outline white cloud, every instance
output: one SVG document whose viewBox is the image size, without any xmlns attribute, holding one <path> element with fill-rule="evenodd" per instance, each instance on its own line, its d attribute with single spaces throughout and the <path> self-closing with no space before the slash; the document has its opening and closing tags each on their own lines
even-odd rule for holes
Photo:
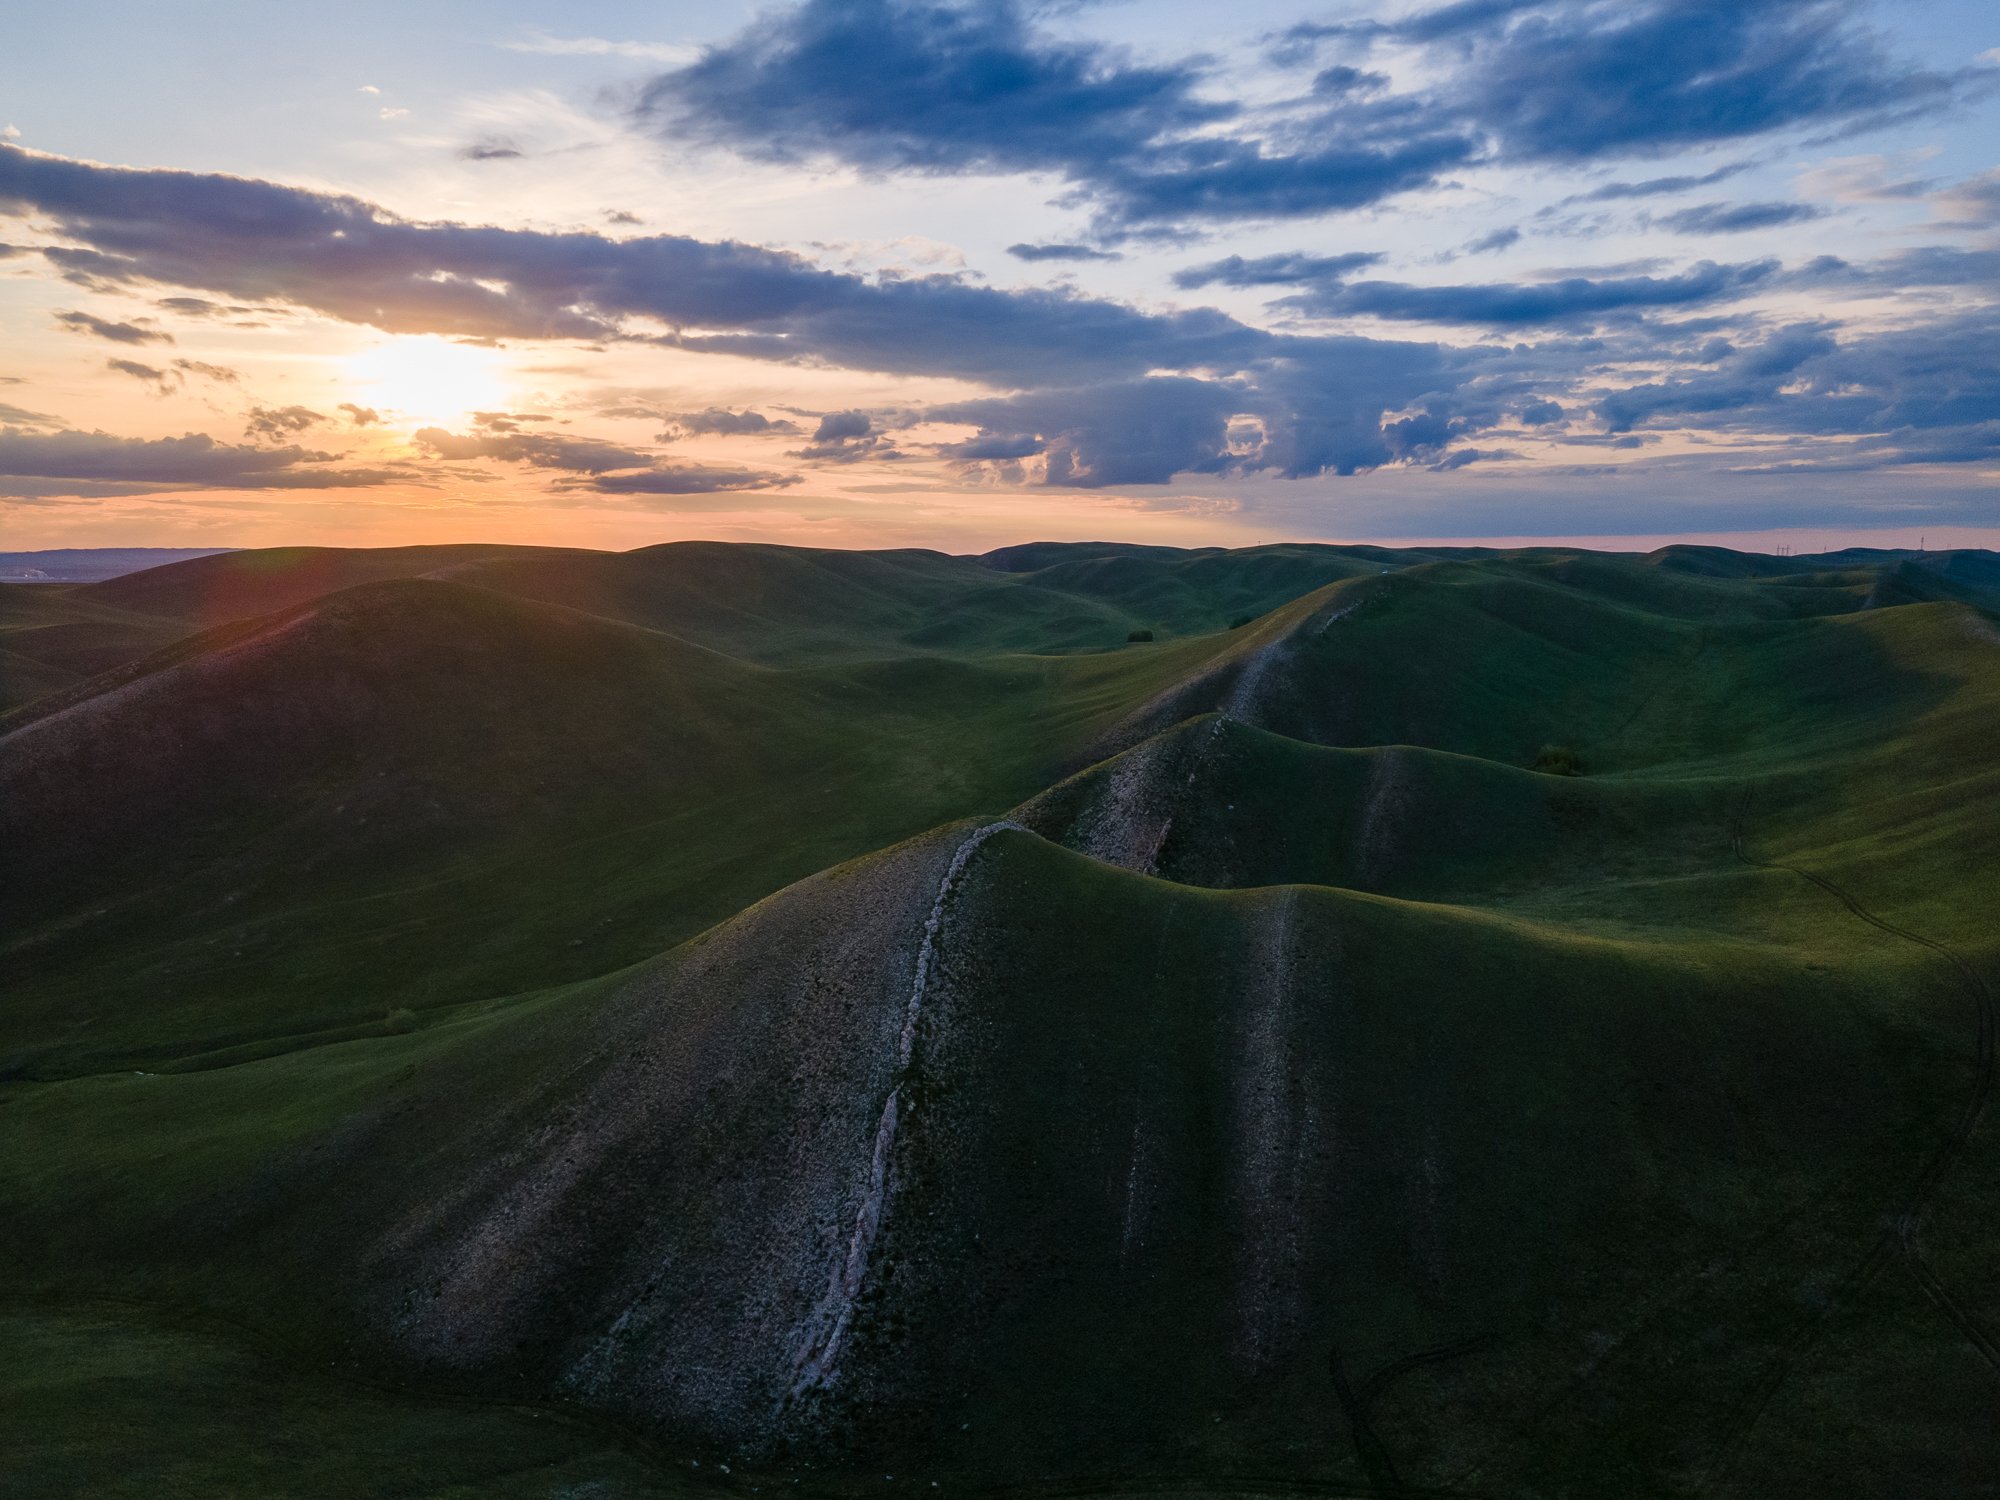
<svg viewBox="0 0 2000 1500">
<path fill-rule="evenodd" d="M 374 95 L 380 95 L 382 91 L 380 88 L 371 84 L 366 84 L 359 87 L 357 91 L 365 94 Z"/>
<path fill-rule="evenodd" d="M 12 140 L 20 138 L 21 132 L 17 126 L 9 123 L 0 132 L 0 138 Z"/>
<path fill-rule="evenodd" d="M 500 43 L 508 50 L 549 55 L 622 57 L 679 65 L 691 63 L 700 56 L 701 48 L 691 44 L 647 42 L 586 37 L 558 37 L 539 31 L 530 31 L 520 39 Z"/>
<path fill-rule="evenodd" d="M 393 120 L 405 117 L 410 114 L 410 110 L 402 107 L 384 107 L 378 111 L 380 118 L 384 120 Z"/>
</svg>

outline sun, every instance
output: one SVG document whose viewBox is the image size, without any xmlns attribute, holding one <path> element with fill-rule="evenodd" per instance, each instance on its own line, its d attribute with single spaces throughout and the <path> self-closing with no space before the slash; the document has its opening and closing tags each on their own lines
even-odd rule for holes
<svg viewBox="0 0 2000 1500">
<path fill-rule="evenodd" d="M 505 408 L 507 388 L 502 360 L 495 350 L 432 336 L 398 336 L 348 358 L 344 363 L 359 404 L 381 409 L 384 415 L 408 425 L 460 425 L 472 412 Z"/>
</svg>

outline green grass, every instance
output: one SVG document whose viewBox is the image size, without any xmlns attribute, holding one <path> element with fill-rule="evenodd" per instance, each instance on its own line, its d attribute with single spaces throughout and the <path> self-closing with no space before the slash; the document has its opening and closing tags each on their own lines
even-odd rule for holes
<svg viewBox="0 0 2000 1500">
<path fill-rule="evenodd" d="M 0 1261 L 14 1289 L 8 1398 L 31 1415 L 22 1493 L 636 1493 L 724 1453 L 784 1486 L 1120 1486 L 1155 1480 L 1386 1491 L 1385 1462 L 1409 1485 L 1489 1495 L 1958 1493 L 1985 1464 L 1970 1397 L 1995 1377 L 1878 1240 L 1914 1209 L 1928 1265 L 1972 1317 L 2000 1323 L 1992 1127 L 1952 1134 L 1979 1075 L 1973 988 L 1928 939 L 1995 981 L 2000 640 L 1979 559 L 1914 568 L 1672 549 L 1652 557 L 1037 545 L 978 560 L 688 544 L 619 556 L 520 549 L 231 555 L 41 597 L 43 615 L 147 607 L 156 622 L 281 601 L 96 678 L 51 680 L 0 726 L 10 904 L 0 1017 Z M 791 1335 L 848 1242 L 889 1088 L 909 1104 L 844 1382 L 765 1445 Z M 994 835 L 926 925 L 955 848 L 1008 808 L 1033 831 Z M 907 1070 L 893 1061 L 927 930 L 932 979 Z M 568 1400 L 661 1446 L 546 1412 Z M 1461 1343 L 1376 1390 L 1369 1374 Z M 1367 1395 L 1343 1406 L 1328 1362 Z"/>
</svg>

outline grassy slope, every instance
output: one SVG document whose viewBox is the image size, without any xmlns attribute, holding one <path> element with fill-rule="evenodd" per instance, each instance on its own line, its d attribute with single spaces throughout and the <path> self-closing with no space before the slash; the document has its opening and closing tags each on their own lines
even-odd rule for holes
<svg viewBox="0 0 2000 1500">
<path fill-rule="evenodd" d="M 1331 1339 L 1359 1378 L 1387 1360 L 1477 1331 L 1494 1352 L 1429 1366 L 1381 1392 L 1363 1417 L 1405 1477 L 1499 1493 L 1637 1490 L 1703 1476 L 1752 1493 L 1879 1493 L 1883 1476 L 1949 1491 L 1972 1461 L 1934 1436 L 1965 1343 L 1892 1274 L 1850 1284 L 1852 1263 L 1970 1084 L 1968 996 L 1938 957 L 1861 921 L 1796 873 L 1742 864 L 1729 842 L 1740 818 L 1749 855 L 1808 868 L 1902 926 L 1958 945 L 1991 976 L 1993 716 L 2000 652 L 1990 619 L 1952 602 L 1865 609 L 1873 583 L 1794 572 L 1743 580 L 1714 557 L 1629 563 L 1547 556 L 1449 561 L 1343 586 L 1376 601 L 1293 645 L 1345 597 L 1340 586 L 1241 633 L 1102 656 L 850 661 L 761 677 L 795 730 L 814 775 L 744 774 L 742 796 L 547 852 L 545 838 L 467 856 L 442 885 L 393 894 L 284 891 L 239 928 L 179 895 L 134 936 L 99 928 L 37 978 L 51 1008 L 126 990 L 131 1029 L 105 1047 L 56 1028 L 72 1068 L 121 1061 L 157 1039 L 147 995 L 179 994 L 189 1020 L 174 1049 L 242 1045 L 244 1008 L 279 1000 L 267 1036 L 323 1005 L 356 1039 L 173 1079 L 106 1076 L 0 1094 L 25 1156 L 0 1157 L 0 1193 L 36 1236 L 12 1248 L 17 1273 L 42 1284 L 247 1310 L 308 1344 L 340 1340 L 343 1260 L 317 1227 L 329 1178 L 363 1223 L 484 1162 L 451 1147 L 569 1050 L 581 1018 L 630 1013 L 615 982 L 477 1003 L 640 957 L 816 866 L 946 818 L 1026 797 L 1079 749 L 1177 679 L 1230 699 L 1245 661 L 1283 645 L 1207 761 L 1159 872 L 1210 887 L 1304 880 L 1384 893 L 1202 891 L 1137 877 L 1010 835 L 982 868 L 962 1005 L 984 1020 L 955 1097 L 981 1106 L 954 1138 L 1004 1190 L 954 1198 L 956 1174 L 913 1175 L 953 1224 L 1000 1214 L 1025 1280 L 994 1279 L 957 1244 L 922 1244 L 916 1262 L 959 1270 L 899 1286 L 882 1369 L 900 1327 L 980 1327 L 979 1342 L 925 1350 L 964 1375 L 975 1440 L 885 1383 L 873 1439 L 944 1471 L 1007 1472 L 1022 1431 L 1061 1473 L 1241 1473 L 1271 1464 L 1365 1487 L 1370 1467 L 1312 1351 Z M 1270 1235 L 1226 1184 L 1263 1164 L 1227 1123 L 1242 1097 L 1243 1011 L 1278 909 L 1310 937 L 1297 972 L 1335 990 L 1304 1007 L 1305 1076 L 1352 1132 L 1341 1200 L 1361 1209 L 1320 1233 L 1302 1363 L 1246 1390 L 1229 1353 L 1242 1328 L 1179 1321 L 1240 1304 L 1245 1277 L 1227 1250 Z M 1160 1262 L 1135 1284 L 1105 1239 L 1103 1185 L 1133 1172 L 1135 1107 L 1156 1108 L 1183 1153 Z M 1929 1206 L 1930 1257 L 1990 1322 L 1991 1166 L 1983 1133 Z M 1042 798 L 1029 819 L 1059 837 L 1104 811 L 1114 764 Z M 536 965 L 552 934 L 655 903 L 675 910 L 563 963 Z M 406 970 L 456 999 L 401 1036 L 370 1019 Z M 293 975 L 188 958 L 260 923 Z M 1573 745 L 1593 774 L 1572 782 L 1522 769 L 1546 740 Z M 75 1344 L 55 1337 L 20 1378 L 61 1387 Z M 302 1300 L 286 1267 L 332 1254 L 326 1288 Z M 1781 1361 L 1792 1371 L 1763 1421 L 1746 1424 L 1761 1381 Z M 379 1411 L 350 1440 L 396 1450 Z M 1127 760 L 1189 770 L 1171 741 Z M 53 1040 L 48 1009 L 19 1029 L 31 1048 Z M 1901 1394 L 1862 1413 L 1856 1391 L 1881 1384 Z M 1048 1178 L 1048 1141 L 1076 1159 Z M 1116 586 L 1172 596 L 1176 579 Z M 816 774 L 849 750 L 845 781 Z"/>
</svg>

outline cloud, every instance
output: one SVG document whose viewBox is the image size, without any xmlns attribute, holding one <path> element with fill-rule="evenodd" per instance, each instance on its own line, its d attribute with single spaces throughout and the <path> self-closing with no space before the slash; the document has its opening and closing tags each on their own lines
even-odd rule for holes
<svg viewBox="0 0 2000 1500">
<path fill-rule="evenodd" d="M 558 481 L 558 488 L 587 490 L 605 494 L 656 495 L 698 494 L 782 487 L 796 482 L 796 477 L 737 468 L 663 461 L 644 451 L 594 439 L 550 433 L 491 431 L 462 435 L 437 428 L 423 428 L 413 436 L 418 447 L 451 462 L 488 458 L 583 477 Z"/>
<path fill-rule="evenodd" d="M 113 358 L 105 361 L 108 369 L 152 385 L 155 394 L 165 396 L 181 388 L 190 374 L 219 383 L 234 384 L 239 380 L 238 373 L 229 367 L 183 358 L 176 358 L 167 367 L 156 367 L 131 359 Z"/>
<path fill-rule="evenodd" d="M 526 154 L 518 144 L 507 138 L 489 137 L 460 147 L 456 154 L 460 159 L 472 161 L 484 161 L 518 159 Z"/>
<path fill-rule="evenodd" d="M 694 495 L 785 488 L 800 482 L 797 476 L 735 468 L 689 464 L 661 463 L 642 471 L 594 475 L 583 487 L 598 493 L 618 495 Z"/>
<path fill-rule="evenodd" d="M 52 313 L 54 320 L 69 331 L 101 338 L 113 342 L 130 345 L 157 343 L 170 344 L 176 342 L 173 336 L 163 331 L 142 327 L 138 323 L 109 321 L 81 311 L 66 310 Z"/>
<path fill-rule="evenodd" d="M 2000 462 L 2000 436 L 1993 414 L 2000 409 L 2000 371 L 1990 354 L 2000 336 L 2000 311 L 1990 307 L 1941 322 L 1841 339 L 1820 325 L 1795 325 L 1775 331 L 1760 344 L 1738 348 L 1709 371 L 1681 378 L 1650 381 L 1602 393 L 1594 405 L 1611 433 L 1698 416 L 1711 431 L 1794 435 L 1805 444 L 1790 467 L 1875 468 L 1901 464 Z"/>
<path fill-rule="evenodd" d="M 1798 128 L 1853 129 L 1941 110 L 1984 81 L 1976 70 L 1942 74 L 1890 57 L 1864 24 L 1861 0 L 1664 0 L 1606 7 L 1583 0 L 1543 4 L 1460 5 L 1429 12 L 1402 23 L 1399 40 L 1428 41 L 1448 36 L 1456 73 L 1437 91 L 1439 107 L 1456 110 L 1494 140 L 1497 155 L 1514 160 L 1586 161 L 1620 155 L 1649 155 Z M 1448 30 L 1426 38 L 1422 26 L 1449 21 Z"/>
<path fill-rule="evenodd" d="M 1469 242 L 1465 247 L 1465 253 L 1470 254 L 1492 253 L 1507 249 L 1520 241 L 1522 232 L 1517 228 L 1509 226 L 1494 230 Z"/>
<path fill-rule="evenodd" d="M 1320 317 L 1367 315 L 1386 319 L 1509 326 L 1588 324 L 1616 315 L 1656 308 L 1673 308 L 1734 299 L 1770 279 L 1779 267 L 1775 259 L 1729 265 L 1704 261 L 1673 277 L 1568 278 L 1542 283 L 1502 283 L 1426 286 L 1387 281 L 1368 281 L 1317 289 L 1284 299 L 1284 305 Z"/>
<path fill-rule="evenodd" d="M 159 368 L 138 361 L 121 358 L 111 358 L 106 361 L 106 367 L 116 373 L 123 374 L 152 386 L 154 394 L 164 396 L 179 388 L 181 382 L 178 374 L 170 368 Z"/>
<path fill-rule="evenodd" d="M 404 476 L 382 470 L 321 468 L 337 456 L 290 446 L 273 448 L 221 443 L 202 433 L 175 438 L 141 439 L 67 429 L 42 433 L 0 427 L 0 478 L 139 483 L 156 486 L 230 489 L 343 488 L 379 485 Z"/>
<path fill-rule="evenodd" d="M 1057 262 L 1116 261 L 1124 259 L 1120 253 L 1095 248 L 1081 244 L 1055 243 L 1016 243 L 1006 247 L 1006 253 L 1018 259 L 1029 262 Z"/>
<path fill-rule="evenodd" d="M 1108 385 L 971 401 L 933 409 L 928 415 L 934 421 L 971 424 L 982 430 L 974 441 L 942 449 L 946 456 L 971 461 L 1039 455 L 1045 463 L 1044 484 L 1084 487 L 1163 483 L 1178 473 L 1217 473 L 1230 466 L 1228 423 L 1242 403 L 1242 394 L 1206 381 L 1178 378 L 1156 378 Z"/>
<path fill-rule="evenodd" d="M 45 213 L 72 243 L 43 251 L 56 265 L 127 285 L 164 283 L 248 301 L 274 299 L 387 331 L 514 339 L 648 339 L 668 347 L 1017 386 L 1040 384 L 1056 369 L 1068 379 L 1112 378 L 1158 368 L 1238 370 L 1276 354 L 1286 341 L 1209 309 L 1151 312 L 1057 288 L 997 290 L 946 273 L 871 278 L 821 269 L 796 255 L 742 244 L 660 235 L 615 239 L 589 232 L 554 233 L 396 219 L 360 200 L 219 175 L 103 167 L 0 147 L 0 211 Z"/>
<path fill-rule="evenodd" d="M 276 408 L 253 405 L 248 416 L 245 434 L 254 438 L 278 440 L 303 432 L 328 420 L 323 415 L 299 405 Z"/>
<path fill-rule="evenodd" d="M 1202 73 L 1190 64 L 1151 68 L 1124 61 L 1091 44 L 1063 42 L 1034 30 L 1020 8 L 1006 0 L 963 6 L 912 0 L 810 0 L 792 9 L 766 16 L 738 36 L 647 87 L 643 108 L 660 126 L 786 160 L 832 153 L 863 168 L 926 171 L 1064 171 L 1138 151 L 1164 133 L 1208 124 L 1236 110 L 1196 97 Z"/>
<path fill-rule="evenodd" d="M 813 435 L 813 442 L 823 443 L 867 436 L 871 429 L 871 419 L 867 413 L 860 411 L 840 411 L 823 416 Z"/>
<path fill-rule="evenodd" d="M 598 473 L 651 466 L 653 454 L 596 439 L 557 434 L 501 431 L 459 435 L 436 427 L 420 429 L 413 436 L 418 446 L 446 460 L 493 459 L 576 473 Z"/>
<path fill-rule="evenodd" d="M 1385 75 L 1340 63 L 1319 70 L 1308 98 L 1252 110 L 1234 98 L 1208 58 L 1141 64 L 1116 47 L 1064 38 L 1035 23 L 1042 10 L 1011 0 L 810 0 L 770 14 L 645 88 L 639 113 L 657 132 L 779 161 L 835 160 L 867 172 L 1056 175 L 1097 208 L 1100 237 L 1152 226 L 1325 214 L 1436 183 L 1445 171 L 1483 161 L 1575 163 L 1650 156 L 1797 129 L 1849 131 L 1940 111 L 1989 82 L 1991 68 L 1941 73 L 1892 57 L 1863 22 L 1862 0 L 1649 0 L 1614 6 L 1591 0 L 1466 0 L 1395 21 L 1297 26 L 1276 40 L 1280 61 L 1302 63 L 1322 44 L 1414 50 L 1426 85 L 1396 93 Z"/>
<path fill-rule="evenodd" d="M 353 403 L 340 403 L 337 409 L 348 414 L 350 423 L 357 428 L 380 424 L 383 420 L 380 413 L 374 408 Z"/>
<path fill-rule="evenodd" d="M 1475 143 L 1455 131 L 1381 130 L 1358 118 L 1346 129 L 1313 131 L 1318 143 L 1296 151 L 1257 136 L 1218 134 L 1211 127 L 1243 117 L 1241 105 L 1205 94 L 1206 62 L 1140 65 L 1116 50 L 1039 31 L 1015 0 L 950 5 L 932 0 L 809 0 L 757 23 L 688 66 L 654 80 L 643 96 L 641 115 L 658 131 L 786 162 L 834 158 L 866 171 L 941 174 L 1008 172 L 1060 174 L 1096 199 L 1109 234 L 1152 223 L 1306 214 L 1359 206 L 1432 179 L 1439 170 L 1472 159 Z"/>
<path fill-rule="evenodd" d="M 807 446 L 788 455 L 815 462 L 851 463 L 866 459 L 897 459 L 904 456 L 895 449 L 891 438 L 875 429 L 870 414 L 855 409 L 826 414 L 819 422 Z"/>
<path fill-rule="evenodd" d="M 1657 217 L 1654 222 L 1678 233 L 1735 233 L 1798 223 L 1824 217 L 1827 211 L 1821 207 L 1805 203 L 1763 202 L 1734 204 L 1710 202 Z"/>
<path fill-rule="evenodd" d="M 1377 263 L 1383 258 L 1378 252 L 1351 252 L 1328 256 L 1311 256 L 1299 253 L 1281 253 L 1252 258 L 1236 255 L 1184 269 L 1173 275 L 1174 286 L 1190 290 L 1216 284 L 1239 288 L 1281 285 L 1297 285 L 1336 281 L 1351 273 Z"/>
<path fill-rule="evenodd" d="M 1987 228 L 2000 225 L 2000 168 L 1995 168 L 1934 193 L 1930 200 L 1934 212 L 1942 222 L 1958 227 Z"/>
<path fill-rule="evenodd" d="M 792 434 L 800 430 L 795 423 L 782 419 L 773 419 L 758 411 L 709 408 L 699 412 L 658 413 L 659 418 L 666 424 L 668 431 L 662 434 L 662 440 L 673 440 L 693 436 L 731 436 Z"/>
<path fill-rule="evenodd" d="M 1562 200 L 1563 205 L 1581 202 L 1611 201 L 1678 194 L 1722 181 L 1748 170 L 1750 163 L 1739 162 L 1726 165 L 1704 174 L 1663 176 L 1634 182 L 1615 182 L 1603 184 L 1587 192 Z"/>
<path fill-rule="evenodd" d="M 1588 269 L 1544 279 L 1428 286 L 1352 277 L 1373 260 L 1367 254 L 1231 257 L 1181 272 L 1181 285 L 1275 286 L 1292 292 L 1279 305 L 1315 316 L 1460 323 L 1491 332 L 1551 328 L 1535 343 L 1449 344 L 1255 328 L 1212 308 L 1141 308 L 1062 287 L 999 289 L 950 273 L 862 275 L 751 245 L 658 234 L 628 238 L 403 220 L 357 199 L 220 175 L 104 167 L 0 146 L 0 212 L 37 215 L 64 241 L 43 252 L 56 266 L 132 288 L 185 290 L 233 307 L 283 304 L 390 331 L 476 339 L 614 341 L 777 362 L 968 382 L 994 391 L 915 414 L 972 429 L 945 457 L 1056 485 L 1146 484 L 1183 472 L 1301 476 L 1440 462 L 1540 400 L 1631 427 L 1680 422 L 1706 431 L 1751 433 L 1742 411 L 1790 422 L 1809 410 L 1745 364 L 1759 328 L 1728 305 L 1760 289 L 1990 287 L 2000 280 L 2000 251 L 1924 245 L 1865 265 L 1823 259 L 1781 274 L 1775 261 Z M 441 458 L 519 463 L 565 476 L 563 484 L 665 485 L 684 469 L 637 447 L 556 433 L 479 429 L 463 435 L 429 429 Z M 1944 427 L 1889 400 L 1859 398 L 1889 371 L 1849 360 L 1851 436 Z M 671 413 L 648 404 L 628 411 L 690 434 L 789 430 L 758 412 Z M 818 463 L 894 452 L 873 418 L 859 436 L 815 438 L 802 451 Z M 1912 352 L 1897 381 L 1944 390 Z M 1954 378 L 1979 391 L 1973 354 L 1960 350 Z M 745 471 L 744 487 L 778 483 Z M 1647 315 L 1679 313 L 1670 327 Z"/>
<path fill-rule="evenodd" d="M 498 44 L 508 50 L 545 55 L 631 58 L 678 64 L 692 62 L 701 50 L 688 44 L 613 40 L 594 37 L 558 37 L 539 31 L 531 31 L 521 37 Z"/>
<path fill-rule="evenodd" d="M 0 424 L 20 426 L 37 426 L 60 425 L 60 419 L 53 416 L 32 411 L 0 401 Z"/>
</svg>

